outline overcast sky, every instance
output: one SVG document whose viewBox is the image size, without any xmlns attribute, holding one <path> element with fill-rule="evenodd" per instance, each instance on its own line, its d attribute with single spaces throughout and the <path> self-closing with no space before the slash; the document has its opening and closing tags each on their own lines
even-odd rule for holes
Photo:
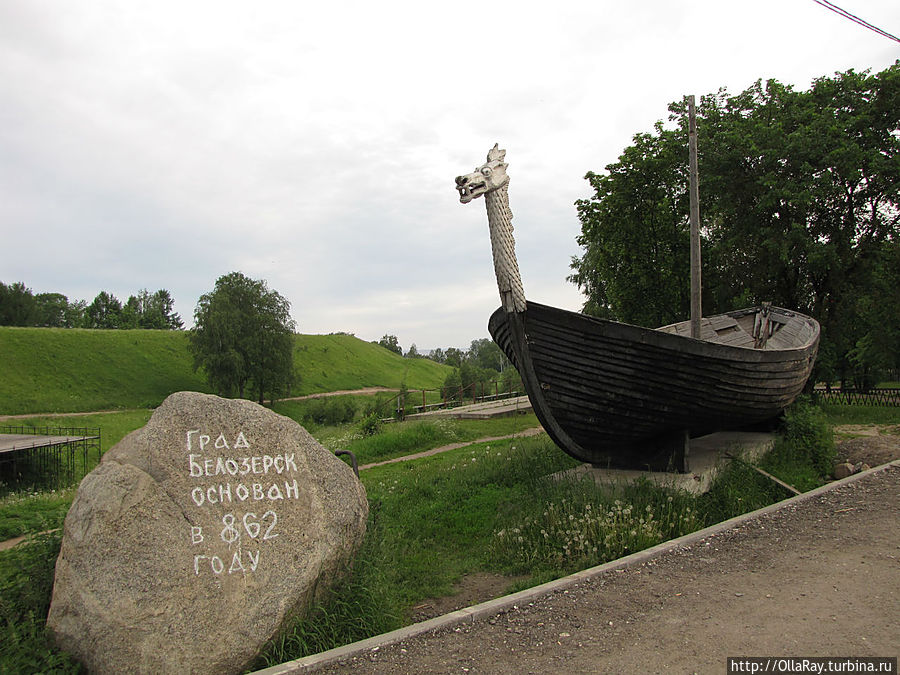
<svg viewBox="0 0 900 675">
<path fill-rule="evenodd" d="M 141 290 L 168 289 L 188 326 L 199 296 L 213 289 L 217 278 L 234 270 L 262 280 L 289 300 L 300 333 L 350 332 L 368 341 L 393 333 L 404 349 L 460 346 L 487 335 L 487 318 L 498 305 L 483 201 L 460 205 L 453 178 L 479 165 L 494 142 L 506 148 L 519 261 L 528 298 L 577 311 L 584 299 L 566 278 L 580 228 L 573 202 L 591 195 L 584 175 L 614 162 L 636 133 L 651 130 L 672 101 L 725 88 L 733 95 L 768 77 L 805 90 L 814 78 L 852 69 L 881 71 L 900 57 L 900 45 L 850 22 L 810 0 L 563 1 L 551 3 L 493 0 L 479 2 L 305 1 L 231 2 L 84 0 L 0 0 L 0 280 L 89 302 L 103 289 L 124 300 Z M 843 0 L 837 4 L 890 33 L 900 35 L 900 3 L 896 0 Z"/>
</svg>

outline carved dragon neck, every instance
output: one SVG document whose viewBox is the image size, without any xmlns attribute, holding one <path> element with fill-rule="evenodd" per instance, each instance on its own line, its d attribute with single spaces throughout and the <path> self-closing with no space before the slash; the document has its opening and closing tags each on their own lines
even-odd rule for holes
<svg viewBox="0 0 900 675">
<path fill-rule="evenodd" d="M 502 305 L 507 313 L 524 312 L 527 307 L 515 253 L 515 243 L 513 235 L 512 213 L 509 207 L 508 189 L 509 177 L 506 171 L 508 165 L 504 162 L 506 151 L 500 149 L 496 143 L 488 153 L 486 162 L 471 173 L 455 177 L 456 188 L 459 193 L 461 203 L 466 204 L 483 195 L 487 211 L 495 272 Z"/>
<path fill-rule="evenodd" d="M 502 306 L 508 313 L 524 311 L 527 306 L 520 274 L 515 253 L 515 242 L 513 234 L 512 215 L 509 205 L 508 183 L 497 189 L 484 194 L 488 219 L 494 266 Z"/>
</svg>

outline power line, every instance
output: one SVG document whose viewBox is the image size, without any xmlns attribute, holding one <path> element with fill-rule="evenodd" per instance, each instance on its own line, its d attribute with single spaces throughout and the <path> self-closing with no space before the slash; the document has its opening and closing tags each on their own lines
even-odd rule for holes
<svg viewBox="0 0 900 675">
<path fill-rule="evenodd" d="M 900 43 L 900 38 L 897 37 L 877 27 L 826 0 L 812 0 L 816 3 L 858 24 L 883 36 Z"/>
</svg>

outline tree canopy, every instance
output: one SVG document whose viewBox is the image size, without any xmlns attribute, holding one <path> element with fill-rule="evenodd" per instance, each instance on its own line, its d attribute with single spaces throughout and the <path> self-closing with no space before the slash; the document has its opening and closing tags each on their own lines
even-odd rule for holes
<svg viewBox="0 0 900 675">
<path fill-rule="evenodd" d="M 135 328 L 176 330 L 183 326 L 181 318 L 174 310 L 174 302 L 168 290 L 161 289 L 152 294 L 144 288 L 136 295 L 130 296 L 124 306 L 112 293 L 102 291 L 96 296 L 90 305 L 82 300 L 70 302 L 65 295 L 58 293 L 41 293 L 36 295 L 22 281 L 7 285 L 0 281 L 0 325 L 78 328 L 130 329 Z"/>
<path fill-rule="evenodd" d="M 403 354 L 402 348 L 399 344 L 397 336 L 385 334 L 377 343 L 377 344 L 399 355 Z"/>
<path fill-rule="evenodd" d="M 845 380 L 880 366 L 897 368 L 900 351 L 900 323 L 897 318 L 898 247 L 900 243 L 900 61 L 879 74 L 851 71 L 817 79 L 808 91 L 797 91 L 774 80 L 760 81 L 734 97 L 724 90 L 702 97 L 698 113 L 701 232 L 703 241 L 703 311 L 707 315 L 768 301 L 815 316 L 823 326 L 818 375 Z M 607 172 L 586 174 L 594 194 L 576 203 L 583 230 L 577 240 L 585 252 L 572 262 L 573 280 L 587 293 L 585 312 L 641 325 L 657 326 L 685 319 L 689 313 L 689 225 L 687 121 L 684 101 L 670 104 L 672 129 L 658 122 L 652 133 L 640 133 Z"/>
<path fill-rule="evenodd" d="M 254 393 L 261 404 L 266 396 L 271 399 L 288 392 L 293 382 L 293 335 L 296 325 L 290 315 L 290 303 L 277 292 L 268 288 L 265 281 L 251 279 L 237 271 L 218 278 L 213 291 L 200 297 L 194 313 L 195 325 L 189 334 L 189 344 L 194 357 L 195 369 L 203 368 L 211 386 L 222 395 L 244 397 L 246 390 Z"/>
</svg>

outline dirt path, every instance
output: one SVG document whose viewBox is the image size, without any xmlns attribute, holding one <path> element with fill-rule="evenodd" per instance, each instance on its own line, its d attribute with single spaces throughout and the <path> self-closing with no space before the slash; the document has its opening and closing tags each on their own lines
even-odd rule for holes
<svg viewBox="0 0 900 675">
<path fill-rule="evenodd" d="M 399 389 L 383 387 L 378 386 L 354 390 L 341 390 L 329 392 L 323 392 L 283 399 L 279 400 L 301 400 L 330 397 L 341 395 L 372 395 L 385 392 L 399 392 Z"/>
<path fill-rule="evenodd" d="M 727 656 L 898 656 L 900 645 L 900 466 L 854 477 L 812 497 L 798 498 L 781 508 L 622 568 L 610 569 L 512 607 L 358 654 L 314 670 L 328 674 L 499 673 L 725 673 Z M 304 672 L 288 665 L 268 669 L 268 673 Z"/>
<path fill-rule="evenodd" d="M 0 415 L 0 421 L 12 419 L 21 419 L 37 417 L 71 417 L 106 414 L 111 414 L 144 409 L 119 409 L 117 410 L 105 410 L 85 412 L 72 412 L 60 413 L 62 412 Z M 395 389 L 383 387 L 370 387 L 366 388 L 353 390 L 342 390 L 338 391 L 317 393 L 284 399 L 279 400 L 301 400 L 351 394 L 354 395 L 372 395 L 384 392 L 396 392 L 400 389 Z"/>
<path fill-rule="evenodd" d="M 364 470 L 379 466 L 412 460 L 430 456 L 480 443 L 491 442 L 523 437 L 530 437 L 541 433 L 545 430 L 541 426 L 531 428 L 505 436 L 486 437 L 474 440 L 450 444 L 418 453 L 367 464 L 359 466 L 359 470 Z"/>
<path fill-rule="evenodd" d="M 7 415 L 0 415 L 0 421 L 15 419 L 21 419 L 43 417 L 75 417 L 97 415 L 113 414 L 117 413 L 130 412 L 144 409 L 118 409 L 116 410 L 105 410 L 85 412 L 70 412 L 64 413 L 60 412 L 19 414 Z"/>
</svg>

